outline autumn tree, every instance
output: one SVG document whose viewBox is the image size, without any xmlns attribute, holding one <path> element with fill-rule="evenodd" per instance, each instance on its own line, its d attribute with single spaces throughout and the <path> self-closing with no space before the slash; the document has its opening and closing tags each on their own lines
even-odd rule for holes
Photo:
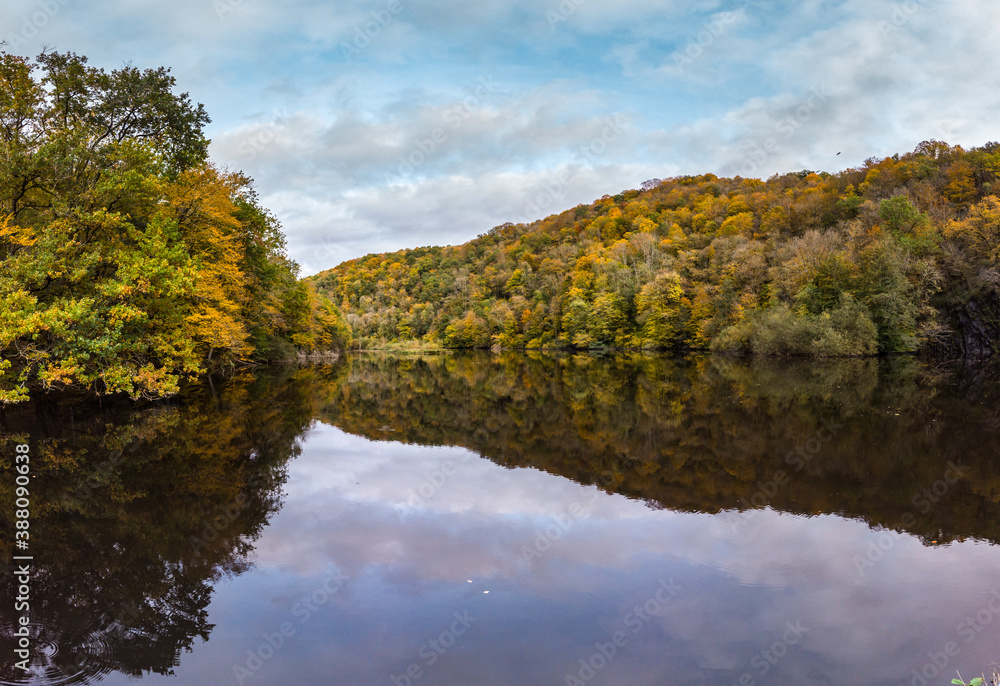
<svg viewBox="0 0 1000 686">
<path fill-rule="evenodd" d="M 176 392 L 180 378 L 202 372 L 208 364 L 245 362 L 270 356 L 282 346 L 262 345 L 279 338 L 288 346 L 341 345 L 346 336 L 334 306 L 296 282 L 297 267 L 285 254 L 280 224 L 260 206 L 247 176 L 217 168 L 208 159 L 203 127 L 209 120 L 203 107 L 174 92 L 175 82 L 167 69 L 140 70 L 130 66 L 110 72 L 89 66 L 86 58 L 70 53 L 45 52 L 34 61 L 0 52 L 0 201 L 0 403 L 25 399 L 31 387 L 87 389 L 92 392 L 154 397 Z M 305 290 L 308 316 L 296 318 L 287 305 L 289 291 Z"/>
</svg>

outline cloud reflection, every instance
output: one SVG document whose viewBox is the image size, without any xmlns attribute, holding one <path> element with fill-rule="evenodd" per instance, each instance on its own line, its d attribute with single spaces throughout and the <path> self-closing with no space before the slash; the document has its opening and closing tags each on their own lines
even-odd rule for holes
<svg viewBox="0 0 1000 686">
<path fill-rule="evenodd" d="M 862 522 L 831 515 L 795 516 L 765 510 L 754 512 L 738 537 L 720 516 L 663 511 L 532 469 L 508 470 L 457 449 L 374 442 L 320 425 L 309 434 L 302 457 L 291 467 L 286 503 L 258 545 L 258 572 L 235 583 L 254 585 L 257 575 L 282 574 L 292 589 L 305 589 L 331 564 L 352 576 L 344 607 L 318 618 L 311 638 L 331 645 L 323 660 L 362 683 L 384 683 L 393 668 L 401 674 L 426 636 L 433 636 L 449 613 L 473 602 L 483 619 L 463 645 L 461 657 L 444 656 L 434 671 L 436 683 L 459 684 L 474 674 L 476 683 L 556 683 L 613 631 L 622 630 L 629 609 L 645 601 L 660 579 L 672 577 L 684 588 L 670 609 L 652 620 L 600 674 L 607 684 L 726 683 L 746 672 L 770 683 L 897 683 L 949 641 L 961 641 L 955 627 L 987 602 L 999 558 L 996 547 L 970 541 L 932 549 L 908 535 L 891 532 L 895 544 L 862 576 L 854 561 L 878 535 Z M 586 516 L 573 521 L 547 550 L 527 564 L 521 551 L 574 504 L 591 503 Z M 447 460 L 460 466 L 430 499 L 399 513 L 411 489 Z M 788 622 L 800 622 L 809 632 L 762 676 L 761 651 L 780 640 Z M 970 644 L 961 644 L 960 661 L 971 668 L 989 663 L 996 625 Z M 246 621 L 266 626 L 268 604 L 257 598 Z M 315 671 L 316 655 L 299 653 L 299 663 L 283 657 L 282 669 L 306 663 Z M 273 587 L 262 584 L 255 592 L 268 596 Z M 285 594 L 277 605 L 287 604 L 295 594 Z M 314 683 L 349 683 L 328 678 Z"/>
</svg>

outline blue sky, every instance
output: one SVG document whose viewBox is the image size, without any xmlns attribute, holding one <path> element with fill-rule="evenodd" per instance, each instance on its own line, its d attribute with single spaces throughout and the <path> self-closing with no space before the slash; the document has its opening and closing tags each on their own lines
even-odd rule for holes
<svg viewBox="0 0 1000 686">
<path fill-rule="evenodd" d="M 1000 6 L 986 0 L 841 0 L 718 0 L 672 1 L 518 0 L 473 3 L 456 0 L 341 0 L 326 3 L 304 0 L 177 0 L 161 3 L 120 0 L 6 0 L 0 7 L 0 34 L 12 52 L 33 56 L 44 46 L 87 55 L 96 66 L 171 66 L 180 88 L 205 105 L 213 119 L 208 131 L 216 161 L 254 176 L 261 198 L 284 224 L 291 254 L 308 274 L 364 254 L 420 245 L 461 243 L 505 221 L 532 220 L 639 184 L 648 178 L 700 173 L 762 177 L 803 168 L 833 171 L 861 164 L 866 158 L 910 151 L 921 141 L 933 138 L 971 147 L 998 138 L 996 116 L 1000 102 Z"/>
</svg>

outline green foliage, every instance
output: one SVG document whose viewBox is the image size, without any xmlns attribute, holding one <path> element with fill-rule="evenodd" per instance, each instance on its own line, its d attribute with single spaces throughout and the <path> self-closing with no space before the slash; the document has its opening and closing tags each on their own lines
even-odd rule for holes
<svg viewBox="0 0 1000 686">
<path fill-rule="evenodd" d="M 951 684 L 957 684 L 961 686 L 1000 686 L 1000 671 L 994 666 L 988 681 L 985 675 L 971 679 L 967 684 L 961 676 L 960 672 L 955 672 L 958 674 L 958 678 L 952 680 Z"/>
<path fill-rule="evenodd" d="M 929 222 L 926 214 L 922 213 L 910 203 L 906 196 L 898 195 L 882 201 L 879 206 L 879 216 L 887 228 L 893 232 L 908 233 Z"/>
<path fill-rule="evenodd" d="M 0 167 L 0 403 L 24 400 L 31 388 L 79 388 L 102 394 L 123 392 L 136 399 L 176 393 L 180 381 L 218 363 L 231 364 L 288 354 L 290 349 L 342 349 L 350 335 L 335 306 L 296 278 L 297 266 L 286 257 L 279 223 L 260 206 L 246 176 L 217 170 L 207 158 L 207 143 L 201 130 L 209 120 L 201 105 L 193 106 L 186 94 L 174 94 L 174 80 L 164 68 L 142 71 L 130 66 L 110 73 L 87 66 L 86 59 L 70 53 L 44 52 L 35 63 L 0 51 L 0 150 L 6 163 Z"/>
<path fill-rule="evenodd" d="M 872 355 L 877 349 L 877 331 L 865 306 L 857 302 L 848 294 L 844 293 L 837 308 L 817 315 L 797 314 L 787 305 L 782 303 L 776 307 L 752 312 L 737 324 L 725 329 L 712 342 L 712 350 L 776 356 L 807 355 L 824 357 Z"/>
<path fill-rule="evenodd" d="M 685 337 L 685 314 L 682 301 L 684 293 L 680 277 L 674 272 L 659 272 L 652 281 L 644 284 L 636 298 L 638 314 L 637 321 L 640 326 L 640 339 L 643 347 L 660 348 L 676 348 L 683 344 Z"/>
<path fill-rule="evenodd" d="M 853 186 L 848 186 L 849 193 L 841 198 L 837 203 L 837 207 L 846 219 L 851 219 L 857 216 L 864 202 L 864 198 L 855 194 Z"/>
</svg>

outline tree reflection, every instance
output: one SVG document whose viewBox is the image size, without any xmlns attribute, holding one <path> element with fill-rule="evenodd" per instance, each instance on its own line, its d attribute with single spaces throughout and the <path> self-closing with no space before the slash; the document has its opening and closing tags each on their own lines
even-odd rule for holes
<svg viewBox="0 0 1000 686">
<path fill-rule="evenodd" d="M 254 543 L 279 506 L 288 461 L 299 453 L 298 439 L 316 418 L 370 439 L 464 446 L 506 467 L 533 467 L 647 502 L 651 507 L 712 513 L 763 506 L 800 514 L 834 513 L 913 533 L 930 544 L 969 537 L 1000 541 L 997 505 L 1000 498 L 998 387 L 996 368 L 933 368 L 911 358 L 828 361 L 745 361 L 727 358 L 600 357 L 478 353 L 446 356 L 353 356 L 332 367 L 289 367 L 188 388 L 178 400 L 141 407 L 43 399 L 0 415 L 0 464 L 9 475 L 16 442 L 30 442 L 32 453 L 32 555 L 33 683 L 90 683 L 111 670 L 134 676 L 172 673 L 183 652 L 211 633 L 207 610 L 214 583 L 249 567 Z M 0 604 L 0 650 L 13 654 L 13 603 Z M 12 508 L 0 508 L 0 552 L 12 559 Z M 951 462 L 968 470 L 941 495 L 934 491 Z M 7 663 L 0 667 L 1 681 L 23 681 L 23 675 Z M 0 482 L 0 500 L 13 502 L 13 479 Z M 4 575 L 5 597 L 13 597 L 13 578 Z"/>
<path fill-rule="evenodd" d="M 88 683 L 113 670 L 138 678 L 144 673 L 170 674 L 197 637 L 207 641 L 211 628 L 206 612 L 214 582 L 247 569 L 253 542 L 278 508 L 288 460 L 299 453 L 298 438 L 310 424 L 325 391 L 336 387 L 336 368 L 284 368 L 255 379 L 248 375 L 224 383 L 188 388 L 182 400 L 139 408 L 41 398 L 4 416 L 0 455 L 8 474 L 14 444 L 24 441 L 32 445 L 31 552 L 35 557 L 31 581 L 32 683 Z M 0 651 L 13 655 L 13 602 L 0 605 Z M 26 674 L 4 663 L 0 681 L 24 681 Z M 13 502 L 13 480 L 5 479 L 0 489 L 3 502 Z M 0 513 L 0 530 L 13 532 L 10 507 Z M 14 598 L 14 580 L 7 569 L 4 597 Z M 6 561 L 12 558 L 12 541 L 5 535 L 2 546 Z"/>
<path fill-rule="evenodd" d="M 651 506 L 708 513 L 765 506 L 800 514 L 833 513 L 866 520 L 870 525 L 909 531 L 929 543 L 971 537 L 1000 541 L 997 505 L 1000 499 L 998 388 L 996 367 L 933 367 L 911 357 L 817 361 L 709 357 L 680 360 L 657 356 L 614 357 L 470 354 L 420 357 L 360 356 L 349 359 L 348 381 L 323 412 L 324 421 L 373 439 L 464 446 L 506 467 L 533 467 L 645 501 Z M 949 462 L 969 469 L 940 496 L 932 489 L 945 478 Z"/>
</svg>

